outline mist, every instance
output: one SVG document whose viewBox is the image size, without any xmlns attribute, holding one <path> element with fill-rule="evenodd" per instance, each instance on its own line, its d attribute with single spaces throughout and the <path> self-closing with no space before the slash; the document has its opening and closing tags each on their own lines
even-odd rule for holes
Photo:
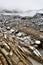
<svg viewBox="0 0 43 65">
<path fill-rule="evenodd" d="M 0 8 L 4 8 L 2 9 L 6 8 L 4 9 L 11 9 L 9 10 L 15 9 L 19 9 L 24 11 L 27 10 L 34 10 L 39 9 L 43 9 L 43 0 L 0 0 Z"/>
</svg>

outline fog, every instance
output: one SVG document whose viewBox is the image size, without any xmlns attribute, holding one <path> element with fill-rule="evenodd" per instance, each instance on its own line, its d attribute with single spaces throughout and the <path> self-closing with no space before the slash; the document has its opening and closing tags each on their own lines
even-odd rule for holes
<svg viewBox="0 0 43 65">
<path fill-rule="evenodd" d="M 27 10 L 32 10 L 30 9 L 34 10 L 39 9 L 43 9 L 43 0 L 0 0 L 0 8 L 11 9 L 19 9 L 24 11 Z"/>
</svg>

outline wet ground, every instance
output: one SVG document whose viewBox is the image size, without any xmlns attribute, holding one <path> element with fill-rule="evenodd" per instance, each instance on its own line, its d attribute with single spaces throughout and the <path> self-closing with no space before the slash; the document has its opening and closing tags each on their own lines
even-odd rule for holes
<svg viewBox="0 0 43 65">
<path fill-rule="evenodd" d="M 41 62 L 40 61 L 38 62 L 38 60 L 41 60 L 38 58 L 38 60 L 34 59 L 33 57 L 30 56 L 28 56 L 28 59 L 30 59 L 28 61 L 25 59 L 25 57 L 27 58 L 25 55 L 25 54 L 27 51 L 24 53 L 24 49 L 21 47 L 18 46 L 19 45 L 19 42 L 21 44 L 23 43 L 25 48 L 25 44 L 28 49 L 28 46 L 32 46 L 37 49 L 41 54 L 43 56 L 43 16 L 37 16 L 37 15 L 33 17 L 22 17 L 22 16 L 14 16 L 14 15 L 12 16 L 12 15 L 2 15 L 0 16 L 0 45 L 1 47 L 0 48 L 2 55 L 4 55 L 5 58 L 5 61 L 7 59 L 8 62 L 10 65 L 14 65 L 15 64 L 15 65 L 26 65 L 27 62 L 27 65 L 28 65 L 28 62 L 29 62 L 30 65 L 30 62 L 29 61 L 30 60 L 32 62 L 33 65 L 43 65 L 43 63 L 41 64 Z M 38 40 L 42 43 L 40 44 L 41 46 L 39 47 L 39 45 L 34 42 Z M 18 61 L 18 58 L 17 58 L 18 56 L 20 57 L 19 61 Z M 31 51 L 30 52 L 32 52 L 33 51 L 34 52 L 34 49 Z M 22 59 L 23 62 L 21 62 L 21 59 Z M 16 48 L 16 52 L 15 52 L 15 48 Z M 18 52 L 18 56 L 17 56 L 17 52 Z M 16 60 L 18 64 L 16 64 Z M 40 40 L 40 38 L 42 39 Z M 32 49 L 30 48 L 30 50 Z M 20 50 L 22 50 L 22 52 Z M 34 54 L 33 55 L 35 57 Z M 22 55 L 24 56 L 22 57 Z M 15 57 L 13 58 L 13 56 Z M 10 63 L 10 61 L 12 62 Z M 24 27 L 26 27 L 24 28 Z M 27 28 L 25 29 L 25 28 Z M 31 29 L 31 28 L 33 28 Z M 9 42 L 7 43 L 7 42 Z M 3 44 L 5 44 L 3 45 Z M 6 44 L 8 44 L 6 45 Z M 9 48 L 9 47 L 11 47 Z M 5 51 L 3 52 L 3 51 Z M 12 55 L 12 54 L 14 54 Z M 8 59 L 10 59 L 8 60 Z M 20 61 L 20 63 L 19 62 Z M 39 15 L 39 14 L 38 14 Z M 2 43 L 2 44 L 1 44 Z M 35 44 L 34 44 L 35 43 Z M 18 44 L 18 45 L 17 44 Z M 5 46 L 4 46 L 5 45 Z M 7 46 L 8 45 L 8 46 Z M 16 45 L 17 45 L 17 46 Z M 19 48 L 19 49 L 18 49 Z M 19 52 L 18 51 L 19 51 Z M 31 53 L 32 54 L 32 53 Z M 23 54 L 24 54 L 24 55 Z M 36 54 L 37 55 L 37 54 Z M 1 56 L 0 56 L 1 57 Z M 25 57 L 24 57 L 25 56 Z M 38 56 L 37 56 L 38 57 Z M 23 57 L 24 57 L 24 58 Z M 24 60 L 24 61 L 23 60 Z M 25 62 L 26 62 L 26 63 Z"/>
</svg>

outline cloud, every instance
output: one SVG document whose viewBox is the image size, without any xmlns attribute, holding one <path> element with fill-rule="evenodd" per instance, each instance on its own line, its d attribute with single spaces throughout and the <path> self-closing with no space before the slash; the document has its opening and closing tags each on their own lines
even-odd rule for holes
<svg viewBox="0 0 43 65">
<path fill-rule="evenodd" d="M 9 9 L 13 9 L 18 8 L 23 10 L 34 9 L 42 9 L 43 7 L 43 0 L 0 0 L 0 7 L 6 8 Z"/>
</svg>

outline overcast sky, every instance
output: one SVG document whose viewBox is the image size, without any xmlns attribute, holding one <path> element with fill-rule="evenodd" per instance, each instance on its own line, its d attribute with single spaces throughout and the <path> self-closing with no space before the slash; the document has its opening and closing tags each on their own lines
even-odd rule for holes
<svg viewBox="0 0 43 65">
<path fill-rule="evenodd" d="M 0 8 L 12 9 L 16 9 L 14 8 L 23 10 L 36 9 L 43 9 L 43 0 L 0 0 Z"/>
</svg>

